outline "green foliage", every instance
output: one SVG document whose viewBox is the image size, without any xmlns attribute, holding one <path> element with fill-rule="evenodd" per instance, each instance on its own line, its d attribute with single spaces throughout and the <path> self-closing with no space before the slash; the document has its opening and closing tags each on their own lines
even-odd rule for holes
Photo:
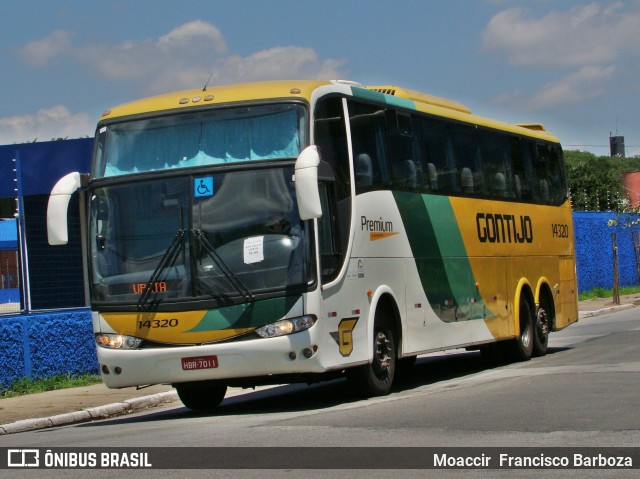
<svg viewBox="0 0 640 479">
<path fill-rule="evenodd" d="M 612 290 L 608 290 L 604 288 L 600 287 L 596 287 L 590 290 L 579 294 L 579 301 L 588 300 L 593 300 L 612 296 Z"/>
<path fill-rule="evenodd" d="M 604 156 L 596 157 L 593 153 L 576 151 L 564 151 L 568 181 L 572 196 L 572 203 L 575 210 L 602 211 L 617 211 L 621 212 L 626 210 L 627 197 L 622 180 L 623 173 L 635 171 L 640 171 L 640 157 L 624 158 Z"/>
<path fill-rule="evenodd" d="M 5 398 L 37 393 L 54 390 L 86 386 L 100 383 L 102 380 L 100 376 L 88 374 L 75 375 L 67 374 L 60 374 L 48 378 L 36 379 L 21 378 L 10 385 L 8 389 L 0 392 L 0 398 Z"/>
<path fill-rule="evenodd" d="M 579 294 L 579 301 L 600 299 L 605 298 L 611 298 L 613 295 L 613 289 L 606 289 L 601 287 L 597 287 L 587 291 Z M 635 294 L 640 292 L 640 286 L 629 286 L 625 287 L 620 287 L 620 295 L 624 295 Z"/>
</svg>

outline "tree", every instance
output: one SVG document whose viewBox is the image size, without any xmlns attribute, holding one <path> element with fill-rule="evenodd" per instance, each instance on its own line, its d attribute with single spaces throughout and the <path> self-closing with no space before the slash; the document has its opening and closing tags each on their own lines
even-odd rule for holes
<svg viewBox="0 0 640 479">
<path fill-rule="evenodd" d="M 568 181 L 572 197 L 572 203 L 575 210 L 607 211 L 608 210 L 619 211 L 625 206 L 627 197 L 622 180 L 622 173 L 640 170 L 640 157 L 623 158 L 604 156 L 596 157 L 593 153 L 568 150 L 564 152 Z"/>
</svg>

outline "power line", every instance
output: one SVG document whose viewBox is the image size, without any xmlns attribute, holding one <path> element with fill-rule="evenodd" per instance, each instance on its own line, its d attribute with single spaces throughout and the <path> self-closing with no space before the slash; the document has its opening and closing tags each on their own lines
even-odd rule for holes
<svg viewBox="0 0 640 479">
<path fill-rule="evenodd" d="M 608 148 L 611 146 L 609 145 L 602 145 L 582 144 L 566 144 L 563 146 L 572 146 L 581 147 L 579 146 L 586 147 L 595 147 Z M 634 147 L 640 147 L 640 145 L 625 145 L 625 148 Z"/>
</svg>

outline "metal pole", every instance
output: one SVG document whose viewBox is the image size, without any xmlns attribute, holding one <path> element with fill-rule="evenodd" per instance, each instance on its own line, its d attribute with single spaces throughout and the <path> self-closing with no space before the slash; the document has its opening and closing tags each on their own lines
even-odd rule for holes
<svg viewBox="0 0 640 479">
<path fill-rule="evenodd" d="M 619 284 L 618 263 L 618 252 L 616 238 L 616 233 L 612 233 L 613 264 L 614 283 L 613 292 L 613 303 L 619 306 L 620 302 Z"/>
<path fill-rule="evenodd" d="M 18 241 L 20 254 L 22 295 L 24 312 L 29 313 L 31 309 L 31 303 L 29 277 L 28 262 L 28 256 L 26 236 L 25 214 L 22 179 L 20 152 L 16 150 L 15 165 L 16 181 L 17 203 L 18 201 L 17 216 Z"/>
</svg>

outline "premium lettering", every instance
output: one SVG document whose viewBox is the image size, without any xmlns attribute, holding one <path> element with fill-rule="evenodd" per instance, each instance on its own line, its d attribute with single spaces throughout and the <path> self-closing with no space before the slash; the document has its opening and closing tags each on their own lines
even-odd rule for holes
<svg viewBox="0 0 640 479">
<path fill-rule="evenodd" d="M 365 216 L 361 216 L 361 231 L 378 232 L 393 232 L 393 221 L 386 221 L 381 218 L 378 220 L 370 220 Z"/>
</svg>

